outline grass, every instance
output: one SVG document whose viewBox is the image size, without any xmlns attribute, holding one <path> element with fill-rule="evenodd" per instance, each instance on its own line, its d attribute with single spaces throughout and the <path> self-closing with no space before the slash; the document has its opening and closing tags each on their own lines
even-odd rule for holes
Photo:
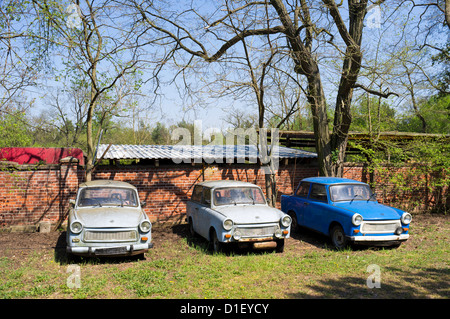
<svg viewBox="0 0 450 319">
<path fill-rule="evenodd" d="M 73 273 L 69 271 L 70 263 L 65 258 L 59 259 L 53 250 L 38 250 L 21 256 L 18 251 L 0 256 L 0 298 L 68 298 L 72 299 L 97 298 L 175 298 L 179 299 L 230 298 L 273 298 L 277 299 L 300 298 L 448 298 L 450 294 L 448 283 L 450 279 L 449 262 L 449 240 L 450 230 L 448 218 L 443 218 L 438 225 L 429 225 L 425 219 L 411 227 L 411 239 L 397 249 L 385 249 L 373 248 L 336 251 L 323 246 L 310 244 L 297 238 L 288 239 L 284 253 L 264 252 L 232 252 L 228 254 L 212 254 L 208 252 L 204 241 L 182 236 L 173 236 L 148 253 L 145 260 L 131 259 L 82 259 L 78 263 L 80 274 L 80 288 L 69 288 L 68 279 Z M 367 271 L 370 264 L 379 266 L 381 288 L 369 288 L 366 281 L 372 273 Z M 324 238 L 311 235 L 318 243 Z"/>
</svg>

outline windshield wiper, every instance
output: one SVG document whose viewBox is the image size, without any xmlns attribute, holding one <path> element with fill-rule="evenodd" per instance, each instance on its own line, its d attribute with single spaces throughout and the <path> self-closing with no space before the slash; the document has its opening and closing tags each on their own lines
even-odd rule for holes
<svg viewBox="0 0 450 319">
<path fill-rule="evenodd" d="M 375 198 L 376 197 L 376 193 L 372 193 L 368 199 L 367 202 L 371 200 L 373 196 Z"/>
<path fill-rule="evenodd" d="M 362 196 L 361 197 L 363 196 L 359 194 L 355 194 L 351 200 L 350 203 L 352 203 L 354 199 L 358 196 Z"/>
</svg>

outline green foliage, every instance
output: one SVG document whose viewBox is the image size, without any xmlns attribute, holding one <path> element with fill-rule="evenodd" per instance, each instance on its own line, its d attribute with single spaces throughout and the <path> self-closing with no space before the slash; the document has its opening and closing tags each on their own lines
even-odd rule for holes
<svg viewBox="0 0 450 319">
<path fill-rule="evenodd" d="M 20 112 L 14 114 L 4 114 L 0 116 L 0 147 L 22 147 L 31 146 L 32 142 L 31 136 L 28 133 L 28 125 L 24 113 Z"/>
<path fill-rule="evenodd" d="M 365 163 L 371 184 L 386 199 L 388 204 L 407 210 L 416 212 L 437 211 L 445 213 L 449 210 L 447 199 L 450 187 L 450 178 L 449 174 L 450 162 L 450 147 L 449 138 L 445 136 L 435 137 L 416 138 L 410 141 L 373 140 L 365 144 L 353 141 L 348 142 L 350 146 L 360 151 L 360 155 L 353 157 L 354 161 Z"/>
<path fill-rule="evenodd" d="M 152 140 L 153 140 L 155 144 L 169 144 L 170 140 L 170 134 L 168 129 L 162 123 L 158 122 L 157 122 L 156 126 L 153 130 L 151 134 Z"/>
<path fill-rule="evenodd" d="M 365 94 L 361 99 L 360 103 L 353 106 L 352 113 L 352 122 L 350 130 L 360 132 L 368 132 L 389 131 L 397 129 L 396 116 L 395 110 L 384 100 L 382 100 L 377 97 L 367 97 Z"/>
<path fill-rule="evenodd" d="M 423 100 L 418 103 L 419 112 L 425 120 L 426 124 L 426 133 L 450 134 L 450 94 L 445 95 L 439 94 Z M 398 131 L 415 132 L 422 132 L 422 123 L 416 114 L 412 112 L 406 112 L 398 121 Z"/>
</svg>

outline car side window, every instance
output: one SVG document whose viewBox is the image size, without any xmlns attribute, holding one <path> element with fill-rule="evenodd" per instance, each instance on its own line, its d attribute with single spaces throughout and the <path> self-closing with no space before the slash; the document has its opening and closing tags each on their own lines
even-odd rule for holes
<svg viewBox="0 0 450 319">
<path fill-rule="evenodd" d="M 305 197 L 305 199 L 308 195 L 310 187 L 310 183 L 308 182 L 301 182 L 297 190 L 296 195 L 297 196 L 301 197 Z"/>
<path fill-rule="evenodd" d="M 203 187 L 199 185 L 196 185 L 194 188 L 191 198 L 192 201 L 198 202 L 200 203 L 202 199 L 202 193 Z"/>
<path fill-rule="evenodd" d="M 211 189 L 207 187 L 204 187 L 203 189 L 203 193 L 202 204 L 207 205 L 205 206 L 210 206 L 211 204 Z"/>
<path fill-rule="evenodd" d="M 327 196 L 326 189 L 325 185 L 315 184 L 313 184 L 311 188 L 311 190 L 309 198 L 312 199 L 320 201 L 327 201 Z"/>
</svg>

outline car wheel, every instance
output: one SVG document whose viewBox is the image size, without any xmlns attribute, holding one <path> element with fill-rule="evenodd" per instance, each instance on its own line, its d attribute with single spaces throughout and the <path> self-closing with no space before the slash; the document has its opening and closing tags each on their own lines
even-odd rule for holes
<svg viewBox="0 0 450 319">
<path fill-rule="evenodd" d="M 191 236 L 191 237 L 195 237 L 196 233 L 195 233 L 193 225 L 193 221 L 192 218 L 189 218 L 188 223 L 189 228 L 189 232 Z"/>
<path fill-rule="evenodd" d="M 340 225 L 335 225 L 331 230 L 330 235 L 333 246 L 338 249 L 343 249 L 347 247 L 348 245 L 348 240 L 345 235 L 345 233 L 343 229 Z"/>
<path fill-rule="evenodd" d="M 291 229 L 295 231 L 299 230 L 298 229 L 298 223 L 296 213 L 292 211 L 289 211 L 288 214 L 291 218 L 292 220 L 291 225 Z"/>
<path fill-rule="evenodd" d="M 216 252 L 221 252 L 222 248 L 222 244 L 219 240 L 217 236 L 216 231 L 213 229 L 211 232 L 210 241 L 210 245 L 213 251 Z"/>
</svg>

